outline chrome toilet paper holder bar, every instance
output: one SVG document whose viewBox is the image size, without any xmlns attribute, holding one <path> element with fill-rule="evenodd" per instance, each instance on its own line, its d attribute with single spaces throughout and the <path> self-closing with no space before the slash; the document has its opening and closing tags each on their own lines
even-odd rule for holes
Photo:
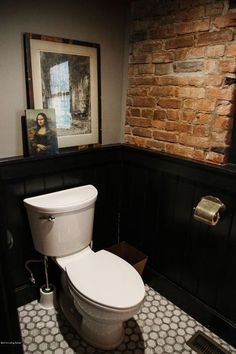
<svg viewBox="0 0 236 354">
<path fill-rule="evenodd" d="M 223 202 L 218 198 L 213 196 L 208 195 L 203 197 L 202 197 L 197 205 L 194 209 L 193 218 L 196 220 L 212 226 L 216 225 L 220 219 L 221 213 L 225 211 L 226 208 Z"/>
</svg>

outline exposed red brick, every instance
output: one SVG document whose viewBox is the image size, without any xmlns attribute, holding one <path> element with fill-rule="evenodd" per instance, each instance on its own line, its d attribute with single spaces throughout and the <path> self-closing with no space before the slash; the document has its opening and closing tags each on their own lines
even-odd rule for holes
<svg viewBox="0 0 236 354">
<path fill-rule="evenodd" d="M 236 13 L 228 13 L 227 15 L 216 17 L 214 21 L 215 26 L 219 28 L 234 27 L 236 26 Z"/>
<path fill-rule="evenodd" d="M 210 26 L 210 20 L 208 19 L 204 19 L 202 20 L 193 21 L 189 22 L 185 22 L 177 24 L 176 25 L 176 33 L 179 34 L 185 34 L 189 33 L 205 31 L 209 30 Z"/>
<path fill-rule="evenodd" d="M 175 76 L 171 76 L 167 75 L 165 76 L 157 77 L 155 81 L 156 81 L 156 85 L 166 86 L 171 85 L 176 85 L 176 86 L 180 85 L 181 80 L 182 79 Z M 184 84 L 186 84 L 186 81 L 184 81 Z"/>
<path fill-rule="evenodd" d="M 166 128 L 166 122 L 162 120 L 153 120 L 151 123 L 153 128 L 155 128 L 161 130 L 165 130 Z"/>
<path fill-rule="evenodd" d="M 171 121 L 175 121 L 179 120 L 179 110 L 169 109 L 167 109 L 166 112 L 167 119 Z"/>
<path fill-rule="evenodd" d="M 129 118 L 128 119 L 128 124 L 129 122 L 130 126 L 143 127 L 150 127 L 151 125 L 151 120 L 147 118 L 141 118 L 131 117 Z"/>
<path fill-rule="evenodd" d="M 166 124 L 166 131 L 177 131 L 179 126 L 179 123 L 175 121 L 167 121 Z"/>
<path fill-rule="evenodd" d="M 149 85 L 153 85 L 155 83 L 155 79 L 154 77 L 150 77 L 144 76 L 146 77 L 129 77 L 129 86 L 134 86 Z"/>
<path fill-rule="evenodd" d="M 181 60 L 185 60 L 187 58 L 188 50 L 190 50 L 190 48 L 182 48 L 178 49 L 175 49 L 174 53 L 175 57 L 176 62 L 177 61 Z"/>
<path fill-rule="evenodd" d="M 228 45 L 226 49 L 226 56 L 232 57 L 231 56 L 235 57 L 236 55 L 236 43 L 231 43 L 233 44 L 228 44 Z"/>
<path fill-rule="evenodd" d="M 152 62 L 155 63 L 166 63 L 173 62 L 174 58 L 174 53 L 172 52 L 162 51 L 158 51 L 160 52 L 154 52 L 152 56 Z"/>
<path fill-rule="evenodd" d="M 143 43 L 144 42 L 142 42 L 140 50 L 144 51 L 145 52 L 151 52 L 151 53 L 155 51 L 160 50 L 162 47 L 162 41 L 157 41 L 153 40 L 151 41 L 147 41 Z"/>
<path fill-rule="evenodd" d="M 149 94 L 150 94 L 150 96 L 162 97 L 175 96 L 175 87 L 171 86 L 162 87 L 160 86 L 154 86 L 156 87 L 152 87 Z"/>
<path fill-rule="evenodd" d="M 220 164 L 224 163 L 224 155 L 222 154 L 217 153 L 213 152 L 208 152 L 206 155 L 206 159 L 208 162 L 212 162 L 215 163 Z"/>
<path fill-rule="evenodd" d="M 131 134 L 131 128 L 129 126 L 125 126 L 125 128 L 124 133 L 127 134 Z"/>
<path fill-rule="evenodd" d="M 193 122 L 196 117 L 196 112 L 189 110 L 187 111 L 183 111 L 182 116 L 182 120 L 190 123 Z"/>
<path fill-rule="evenodd" d="M 221 131 L 217 131 L 219 132 L 213 131 L 212 134 L 212 141 L 214 142 L 215 146 L 220 144 L 224 146 L 230 143 L 231 136 L 231 132 L 228 130 L 225 130 Z"/>
<path fill-rule="evenodd" d="M 150 74 L 154 73 L 155 69 L 155 65 L 154 65 L 150 63 L 151 64 L 138 64 L 138 73 L 141 74 Z"/>
<path fill-rule="evenodd" d="M 216 118 L 214 123 L 213 130 L 218 129 L 222 130 L 226 129 L 230 129 L 232 128 L 233 120 L 234 119 L 227 117 L 221 116 Z"/>
<path fill-rule="evenodd" d="M 176 99 L 172 98 L 160 98 L 158 102 L 158 105 L 163 108 L 177 109 L 181 107 L 181 100 Z"/>
<path fill-rule="evenodd" d="M 133 76 L 138 74 L 138 64 L 130 64 L 128 68 L 128 74 L 129 76 Z"/>
<path fill-rule="evenodd" d="M 179 123 L 178 130 L 179 132 L 192 134 L 193 132 L 193 126 L 189 124 L 183 123 L 183 121 L 180 125 Z"/>
<path fill-rule="evenodd" d="M 127 96 L 126 104 L 127 106 L 131 106 L 133 103 L 133 102 L 132 98 L 128 97 Z"/>
<path fill-rule="evenodd" d="M 141 116 L 145 118 L 153 118 L 154 114 L 154 110 L 150 109 L 142 109 Z"/>
<path fill-rule="evenodd" d="M 139 117 L 140 115 L 140 109 L 135 108 L 131 108 L 130 110 L 131 116 L 135 116 Z"/>
<path fill-rule="evenodd" d="M 209 74 L 211 75 L 206 75 L 205 80 L 205 85 L 210 86 L 220 86 L 222 84 L 224 77 L 223 75 L 215 75 Z"/>
<path fill-rule="evenodd" d="M 206 125 L 210 123 L 212 119 L 212 114 L 202 113 L 197 113 L 196 116 L 196 123 L 202 125 Z"/>
<path fill-rule="evenodd" d="M 168 63 L 162 63 L 158 64 L 155 64 L 155 74 L 160 75 L 164 75 L 171 74 L 173 72 L 173 68 L 172 64 Z"/>
<path fill-rule="evenodd" d="M 168 49 L 174 49 L 188 47 L 193 47 L 194 45 L 194 38 L 191 34 L 191 36 L 182 36 L 174 38 L 167 40 L 166 39 L 165 48 Z"/>
<path fill-rule="evenodd" d="M 178 87 L 176 90 L 176 97 L 197 98 L 204 98 L 205 96 L 205 90 L 204 88 L 188 87 Z"/>
<path fill-rule="evenodd" d="M 217 88 L 219 87 L 209 88 L 206 91 L 206 93 L 207 97 L 212 98 L 222 99 L 229 100 L 233 99 L 235 91 L 234 92 L 234 87 L 230 86 L 231 87 L 223 88 Z"/>
<path fill-rule="evenodd" d="M 166 117 L 167 116 L 166 111 L 160 108 L 157 108 L 154 113 L 154 119 L 159 120 L 164 120 Z"/>
<path fill-rule="evenodd" d="M 225 163 L 227 156 L 227 148 L 232 138 L 232 123 L 234 119 L 236 108 L 234 89 L 234 85 L 227 85 L 224 77 L 229 76 L 235 77 L 236 69 L 236 46 L 235 41 L 236 13 L 228 10 L 224 0 L 213 1 L 209 0 L 170 0 L 167 5 L 161 0 L 156 2 L 154 7 L 147 5 L 146 0 L 141 0 L 132 4 L 137 11 L 131 26 L 130 55 L 126 127 L 125 125 L 126 139 L 128 143 L 212 163 Z"/>
<path fill-rule="evenodd" d="M 169 76 L 169 75 L 157 77 L 155 80 L 156 85 L 165 86 L 171 85 L 174 86 L 200 86 L 204 86 L 208 84 L 208 79 L 204 78 L 206 77 L 198 76 L 192 76 L 195 74 L 191 74 L 188 76 L 182 76 L 184 75 L 178 76 Z M 209 80 L 211 80 L 211 76 L 209 76 Z M 222 78 L 221 81 L 222 83 Z M 212 85 L 214 84 L 209 84 Z"/>
<path fill-rule="evenodd" d="M 215 59 L 211 59 L 209 58 L 205 63 L 205 70 L 208 74 L 212 75 L 219 72 L 219 67 L 218 69 L 219 64 L 219 60 Z"/>
<path fill-rule="evenodd" d="M 223 56 L 225 51 L 225 45 L 217 45 L 213 46 L 210 46 L 206 47 L 205 54 L 207 57 L 211 57 L 215 58 Z"/>
<path fill-rule="evenodd" d="M 204 150 L 198 150 L 196 149 L 193 154 L 193 158 L 200 161 L 204 161 L 205 159 L 205 154 Z"/>
<path fill-rule="evenodd" d="M 156 106 L 156 102 L 154 98 L 150 97 L 133 97 L 133 104 L 131 104 L 135 107 L 154 107 Z"/>
<path fill-rule="evenodd" d="M 208 137 L 197 137 L 190 135 L 186 133 L 181 133 L 179 137 L 179 141 L 180 143 L 185 145 L 190 146 L 201 148 L 206 148 L 210 147 L 210 142 Z"/>
<path fill-rule="evenodd" d="M 202 71 L 204 68 L 204 64 L 203 60 L 199 61 L 199 60 L 197 61 L 186 61 L 178 62 L 174 63 L 174 71 L 179 73 L 180 72 L 193 72 Z"/>
<path fill-rule="evenodd" d="M 205 137 L 209 136 L 209 127 L 207 127 L 203 125 L 198 125 L 193 128 L 193 132 L 194 136 L 198 137 L 202 137 L 206 136 Z"/>
<path fill-rule="evenodd" d="M 139 55 L 134 55 L 130 56 L 129 61 L 129 63 L 134 64 L 141 64 L 150 63 L 151 61 L 151 56 L 147 54 L 137 54 Z"/>
<path fill-rule="evenodd" d="M 136 136 L 151 138 L 152 136 L 152 131 L 150 129 L 138 127 L 134 127 L 132 130 L 133 135 L 138 135 Z"/>
<path fill-rule="evenodd" d="M 184 145 L 170 144 L 166 144 L 166 152 L 171 154 L 178 155 L 186 157 L 191 158 L 193 157 L 194 149 L 195 148 L 190 147 L 182 146 Z"/>
<path fill-rule="evenodd" d="M 184 109 L 191 109 L 202 112 L 204 111 L 209 112 L 214 110 L 215 106 L 215 99 L 194 99 L 196 100 L 191 99 L 187 99 L 185 100 L 184 101 Z"/>
<path fill-rule="evenodd" d="M 178 142 L 178 135 L 175 133 L 163 131 L 159 131 L 159 130 L 157 131 L 153 131 L 153 138 L 156 140 L 166 141 L 169 142 Z"/>
<path fill-rule="evenodd" d="M 164 38 L 173 37 L 175 34 L 175 29 L 174 24 L 168 24 L 159 27 L 155 29 L 150 31 L 150 38 L 153 39 L 160 39 Z"/>
<path fill-rule="evenodd" d="M 214 1 L 214 3 L 210 3 L 209 5 L 206 5 L 205 11 L 205 15 L 208 16 L 212 16 L 221 15 L 224 7 L 224 1 L 220 0 L 222 1 Z"/>
<path fill-rule="evenodd" d="M 234 112 L 234 105 L 233 107 L 232 103 L 225 101 L 226 102 L 221 102 L 217 107 L 216 109 L 216 113 L 219 115 L 227 116 L 228 115 L 232 115 Z"/>
<path fill-rule="evenodd" d="M 184 60 L 187 59 L 195 59 L 204 58 L 205 54 L 205 47 L 199 47 L 193 48 L 189 47 L 191 48 L 186 48 L 176 49 L 175 52 L 175 60 L 178 61 Z"/>
<path fill-rule="evenodd" d="M 201 46 L 202 45 L 211 45 L 214 43 L 219 43 L 227 41 L 232 41 L 234 35 L 232 31 L 227 29 L 228 30 L 214 31 L 216 32 L 201 33 L 198 35 L 197 44 Z"/>
<path fill-rule="evenodd" d="M 223 60 L 219 62 L 219 68 L 222 72 L 227 73 L 227 72 L 231 73 L 235 73 L 236 69 L 236 63 L 235 59 L 233 60 Z"/>
<path fill-rule="evenodd" d="M 140 137 L 136 137 L 129 135 L 125 135 L 125 143 L 138 146 L 141 147 L 146 147 L 146 145 L 147 139 L 142 138 Z"/>
<path fill-rule="evenodd" d="M 143 96 L 143 97 L 147 96 L 147 95 L 149 91 L 150 90 L 146 87 L 133 87 L 128 89 L 128 95 L 131 96 Z"/>
<path fill-rule="evenodd" d="M 165 151 L 165 149 L 166 143 L 161 141 L 152 140 L 148 140 L 147 143 L 147 147 L 151 148 L 152 149 L 156 149 L 160 151 Z"/>
<path fill-rule="evenodd" d="M 197 7 L 189 8 L 185 11 L 180 11 L 177 13 L 176 14 L 176 19 L 178 22 L 183 21 L 189 21 L 198 20 L 204 17 L 205 15 L 205 11 L 204 6 L 199 6 Z"/>
</svg>

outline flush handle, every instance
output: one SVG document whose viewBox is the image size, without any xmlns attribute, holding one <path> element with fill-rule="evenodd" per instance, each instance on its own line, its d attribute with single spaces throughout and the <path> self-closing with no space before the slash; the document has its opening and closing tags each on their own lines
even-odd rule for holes
<svg viewBox="0 0 236 354">
<path fill-rule="evenodd" d="M 50 222 L 54 222 L 55 218 L 55 216 L 51 215 L 49 216 L 41 216 L 40 219 L 47 220 Z"/>
</svg>

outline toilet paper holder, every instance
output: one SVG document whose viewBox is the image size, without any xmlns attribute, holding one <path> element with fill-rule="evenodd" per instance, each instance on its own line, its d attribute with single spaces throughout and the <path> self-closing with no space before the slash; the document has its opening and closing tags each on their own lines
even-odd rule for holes
<svg viewBox="0 0 236 354">
<path fill-rule="evenodd" d="M 193 208 L 194 212 L 192 217 L 196 220 L 212 226 L 216 225 L 220 219 L 221 214 L 226 208 L 219 198 L 212 196 L 209 195 L 202 197 L 196 207 Z"/>
</svg>

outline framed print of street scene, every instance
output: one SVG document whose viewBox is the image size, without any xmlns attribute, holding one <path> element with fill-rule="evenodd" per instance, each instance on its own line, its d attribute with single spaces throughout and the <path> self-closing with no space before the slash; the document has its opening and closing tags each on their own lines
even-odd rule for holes
<svg viewBox="0 0 236 354">
<path fill-rule="evenodd" d="M 25 32 L 26 76 L 27 88 L 28 108 L 33 109 L 55 109 L 56 127 L 59 148 L 87 145 L 101 143 L 100 90 L 100 46 L 96 44 L 40 35 Z"/>
</svg>

